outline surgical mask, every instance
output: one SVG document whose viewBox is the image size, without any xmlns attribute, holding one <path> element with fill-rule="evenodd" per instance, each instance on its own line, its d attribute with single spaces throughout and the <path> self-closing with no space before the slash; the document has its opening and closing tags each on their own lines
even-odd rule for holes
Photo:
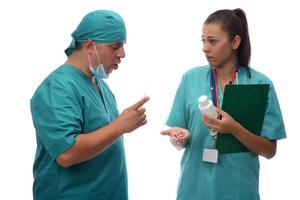
<svg viewBox="0 0 300 200">
<path fill-rule="evenodd" d="M 99 63 L 101 62 L 100 61 L 98 56 L 98 52 L 96 46 L 97 45 L 94 45 L 96 52 L 96 54 L 99 66 L 98 64 L 98 68 L 97 66 L 96 70 L 93 68 L 91 64 L 89 54 L 88 56 L 89 68 L 90 72 L 94 75 L 92 76 L 95 76 L 95 78 L 102 79 L 106 79 L 108 78 L 108 74 L 106 72 L 104 68 L 104 65 Z"/>
</svg>

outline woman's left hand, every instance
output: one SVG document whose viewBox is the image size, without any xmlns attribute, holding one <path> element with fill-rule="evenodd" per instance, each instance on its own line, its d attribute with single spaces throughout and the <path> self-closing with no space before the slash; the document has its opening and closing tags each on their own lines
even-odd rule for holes
<svg viewBox="0 0 300 200">
<path fill-rule="evenodd" d="M 221 109 L 220 108 L 216 108 L 217 111 L 220 117 L 217 119 L 207 115 L 203 115 L 202 119 L 203 119 L 204 124 L 209 128 L 211 129 L 215 129 L 218 133 L 233 133 L 237 128 L 237 127 L 241 125 L 236 121 L 227 113 Z"/>
</svg>

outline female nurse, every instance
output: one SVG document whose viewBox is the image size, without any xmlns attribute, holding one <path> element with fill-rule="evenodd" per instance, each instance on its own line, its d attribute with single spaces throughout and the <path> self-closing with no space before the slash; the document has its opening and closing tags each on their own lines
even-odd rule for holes
<svg viewBox="0 0 300 200">
<path fill-rule="evenodd" d="M 203 51 L 210 65 L 192 68 L 184 74 L 177 91 L 167 123 L 171 128 L 162 132 L 163 135 L 168 135 L 180 145 L 185 148 L 181 163 L 181 170 L 177 193 L 177 200 L 196 200 L 200 199 L 211 200 L 259 200 L 259 155 L 271 159 L 276 153 L 277 140 L 286 137 L 284 125 L 278 101 L 273 84 L 268 77 L 249 66 L 251 50 L 246 16 L 242 8 L 232 10 L 219 10 L 213 13 L 205 20 L 202 31 Z M 220 108 L 222 105 L 224 89 L 227 84 L 270 84 L 262 130 L 260 136 L 248 130 Z M 216 139 L 209 134 L 209 129 L 214 129 L 220 134 L 230 133 L 246 147 L 251 151 L 247 152 L 220 154 L 216 151 L 205 151 L 214 145 Z M 221 118 L 216 119 L 200 113 L 197 100 L 201 95 L 205 95 L 213 101 Z M 217 158 L 217 163 L 206 161 L 205 156 L 213 160 Z"/>
</svg>

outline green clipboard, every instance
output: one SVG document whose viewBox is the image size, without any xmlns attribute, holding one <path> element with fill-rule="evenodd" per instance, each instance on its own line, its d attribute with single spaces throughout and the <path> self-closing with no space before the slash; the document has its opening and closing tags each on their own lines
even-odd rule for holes
<svg viewBox="0 0 300 200">
<path fill-rule="evenodd" d="M 234 119 L 240 123 L 244 127 L 255 134 L 260 135 L 263 123 L 266 107 L 270 84 L 246 84 L 244 85 L 226 85 L 224 93 L 222 109 L 226 112 Z M 231 134 L 218 134 L 216 143 L 216 147 L 221 154 L 231 153 L 246 152 L 250 150 L 241 143 Z"/>
</svg>

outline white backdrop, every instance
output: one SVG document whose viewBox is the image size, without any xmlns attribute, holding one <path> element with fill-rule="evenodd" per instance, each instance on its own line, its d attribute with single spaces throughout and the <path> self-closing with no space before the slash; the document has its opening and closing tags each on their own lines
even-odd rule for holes
<svg viewBox="0 0 300 200">
<path fill-rule="evenodd" d="M 70 44 L 72 32 L 86 13 L 98 9 L 111 9 L 120 13 L 125 20 L 128 33 L 128 40 L 125 46 L 126 56 L 118 70 L 113 73 L 108 81 L 117 98 L 120 112 L 146 94 L 152 98 L 146 106 L 149 124 L 125 136 L 129 181 L 129 194 L 131 200 L 164 200 L 175 199 L 177 182 L 179 175 L 179 164 L 182 153 L 171 146 L 167 137 L 160 136 L 160 132 L 166 119 L 177 87 L 183 72 L 194 66 L 207 64 L 202 52 L 201 35 L 202 23 L 210 13 L 218 9 L 241 7 L 247 14 L 252 45 L 252 67 L 264 73 L 273 80 L 283 112 L 288 138 L 278 142 L 277 155 L 270 160 L 261 158 L 260 191 L 262 200 L 287 199 L 298 199 L 300 172 L 298 148 L 300 139 L 297 123 L 299 109 L 297 103 L 297 75 L 299 71 L 298 52 L 300 31 L 298 27 L 300 15 L 299 10 L 293 0 L 265 3 L 265 1 L 213 1 L 183 0 L 179 1 L 157 0 L 146 1 L 132 0 L 81 0 L 63 1 L 59 0 L 45 1 L 31 0 L 23 1 L 22 0 L 1 1 L 0 10 L 0 52 L 1 60 L 0 87 L 1 128 L 0 151 L 1 156 L 0 175 L 1 190 L 0 199 L 32 199 L 32 165 L 34 158 L 36 144 L 29 106 L 29 101 L 38 84 L 53 70 L 65 61 L 64 49 Z"/>
</svg>

